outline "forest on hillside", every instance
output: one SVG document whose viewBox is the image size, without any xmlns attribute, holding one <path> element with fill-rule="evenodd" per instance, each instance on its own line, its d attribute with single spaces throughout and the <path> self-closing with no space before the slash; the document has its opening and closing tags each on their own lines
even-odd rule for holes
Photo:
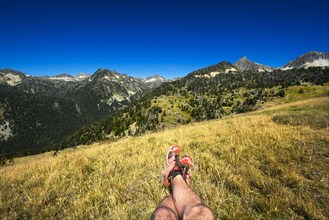
<svg viewBox="0 0 329 220">
<path fill-rule="evenodd" d="M 242 113 L 254 110 L 268 101 L 278 98 L 284 97 L 288 87 L 299 85 L 322 85 L 329 82 L 329 69 L 315 68 L 307 69 L 294 69 L 286 71 L 277 70 L 272 72 L 264 72 L 258 73 L 252 72 L 232 73 L 220 74 L 213 78 L 200 77 L 196 79 L 193 75 L 208 72 L 203 69 L 194 72 L 186 77 L 176 81 L 164 83 L 134 102 L 124 109 L 116 112 L 111 116 L 105 120 L 96 122 L 85 126 L 56 145 L 56 149 L 71 147 L 82 144 L 90 144 L 94 142 L 105 140 L 113 140 L 128 135 L 140 135 L 149 131 L 153 131 L 180 124 L 184 124 L 194 121 L 199 121 L 220 118 L 226 115 Z M 302 87 L 297 93 L 304 93 Z"/>
</svg>

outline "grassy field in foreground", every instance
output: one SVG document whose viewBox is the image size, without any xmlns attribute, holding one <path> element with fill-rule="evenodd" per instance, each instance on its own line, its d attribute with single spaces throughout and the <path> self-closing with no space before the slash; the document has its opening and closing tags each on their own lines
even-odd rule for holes
<svg viewBox="0 0 329 220">
<path fill-rule="evenodd" d="M 127 138 L 111 143 L 102 143 L 60 151 L 56 157 L 48 153 L 22 158 L 16 158 L 12 164 L 0 167 L 0 219 L 51 219 L 56 218 L 77 219 L 148 219 L 158 203 L 169 192 L 162 186 L 161 177 L 164 166 L 164 154 L 170 144 L 179 144 L 183 152 L 193 156 L 196 167 L 191 178 L 192 187 L 212 209 L 218 219 L 329 219 L 329 97 L 322 97 L 288 104 L 251 113 L 238 115 L 221 119 L 181 126 L 173 129 L 141 136 Z"/>
</svg>

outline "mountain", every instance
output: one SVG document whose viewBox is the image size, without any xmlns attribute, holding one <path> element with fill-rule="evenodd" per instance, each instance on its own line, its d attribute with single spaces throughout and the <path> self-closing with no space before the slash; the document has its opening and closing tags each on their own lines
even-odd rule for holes
<svg viewBox="0 0 329 220">
<path fill-rule="evenodd" d="M 84 80 L 90 77 L 90 76 L 91 75 L 82 73 L 75 76 L 72 76 L 68 74 L 63 73 L 65 74 L 60 74 L 53 77 L 48 77 L 48 79 L 52 80 L 69 81 L 75 82 Z"/>
<path fill-rule="evenodd" d="M 110 105 L 114 102 L 129 101 L 130 97 L 138 93 L 143 92 L 150 88 L 144 83 L 142 79 L 134 77 L 129 76 L 125 74 L 121 74 L 115 71 L 106 69 L 98 69 L 94 74 L 79 87 L 75 88 L 74 92 L 79 94 L 85 91 L 96 92 L 101 99 L 99 100 L 103 103 Z"/>
<path fill-rule="evenodd" d="M 126 106 L 133 100 L 139 97 L 151 88 L 141 79 L 132 77 L 105 69 L 99 69 L 92 76 L 82 75 L 73 77 L 67 74 L 62 74 L 52 77 L 38 77 L 28 76 L 23 73 L 9 69 L 0 70 L 0 154 L 4 152 L 11 154 L 19 152 L 24 152 L 28 154 L 41 152 L 47 149 L 82 126 L 93 121 L 101 119 L 112 114 L 113 112 Z"/>
<path fill-rule="evenodd" d="M 237 72 L 239 70 L 230 63 L 226 61 L 224 61 L 220 62 L 220 63 L 203 68 L 198 70 L 194 71 L 187 75 L 188 78 L 212 78 L 220 74 L 231 73 Z"/>
<path fill-rule="evenodd" d="M 167 80 L 160 76 L 155 76 L 144 79 L 137 78 L 106 69 L 98 69 L 92 76 L 86 76 L 81 80 L 72 80 L 73 76 L 63 74 L 52 77 L 33 77 L 20 72 L 8 69 L 0 70 L 0 154 L 9 157 L 26 154 L 34 154 L 49 150 L 65 148 L 107 139 L 113 140 L 125 136 L 139 135 L 145 132 L 158 130 L 192 122 L 219 118 L 226 115 L 242 113 L 253 110 L 263 106 L 265 102 L 284 97 L 287 89 L 291 86 L 325 85 L 329 80 L 329 68 L 319 68 L 315 67 L 306 69 L 295 68 L 284 71 L 279 70 L 267 71 L 242 71 L 227 61 L 223 61 L 194 71 L 182 78 L 175 80 Z M 300 94 L 304 94 L 305 87 L 298 87 Z"/>
<path fill-rule="evenodd" d="M 89 124 L 78 130 L 71 136 L 61 141 L 57 146 L 58 149 L 81 144 L 90 144 L 94 142 L 105 140 L 115 140 L 122 137 L 140 135 L 146 132 L 171 128 L 178 125 L 224 117 L 224 116 L 246 112 L 261 108 L 266 102 L 274 100 L 282 100 L 287 95 L 293 97 L 301 96 L 308 91 L 313 91 L 313 88 L 319 88 L 320 85 L 324 85 L 321 94 L 326 94 L 328 90 L 329 74 L 329 68 L 292 69 L 287 71 L 275 70 L 271 72 L 239 71 L 229 62 L 223 61 L 223 62 L 194 71 L 179 80 L 164 82 L 155 89 L 149 91 L 140 98 L 131 102 L 128 106 L 117 111 L 111 116 L 100 121 Z M 294 94 L 289 94 L 292 90 Z"/>
<path fill-rule="evenodd" d="M 233 65 L 239 69 L 241 71 L 247 71 L 264 72 L 270 72 L 274 70 L 275 68 L 268 66 L 257 63 L 251 61 L 245 56 L 244 56 L 235 63 Z"/>
<path fill-rule="evenodd" d="M 159 75 L 152 75 L 154 76 L 147 77 L 144 81 L 147 85 L 153 88 L 158 86 L 164 82 L 170 81 L 165 78 Z"/>
<path fill-rule="evenodd" d="M 2 85 L 15 86 L 21 83 L 26 77 L 26 75 L 25 74 L 18 71 L 12 70 L 7 68 L 0 71 L 0 85 Z"/>
<path fill-rule="evenodd" d="M 280 68 L 282 70 L 286 70 L 296 68 L 304 68 L 306 69 L 310 67 L 329 67 L 329 52 L 320 52 L 313 51 L 306 53 L 289 62 L 285 65 Z"/>
</svg>

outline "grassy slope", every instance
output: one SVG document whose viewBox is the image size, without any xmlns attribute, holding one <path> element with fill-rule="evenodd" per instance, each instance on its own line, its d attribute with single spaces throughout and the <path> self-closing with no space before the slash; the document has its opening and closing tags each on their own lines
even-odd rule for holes
<svg viewBox="0 0 329 220">
<path fill-rule="evenodd" d="M 192 179 L 192 187 L 213 210 L 218 219 L 270 219 L 301 219 L 306 218 L 329 219 L 329 140 L 328 115 L 329 97 L 323 97 L 301 101 L 246 114 L 232 116 L 222 119 L 186 125 L 172 129 L 137 137 L 126 138 L 113 143 L 103 143 L 62 151 L 55 157 L 49 153 L 28 157 L 15 159 L 14 163 L 0 168 L 0 219 L 31 218 L 60 218 L 85 219 L 89 218 L 118 219 L 148 219 L 159 201 L 168 193 L 161 183 L 161 175 L 164 165 L 164 154 L 168 146 L 175 143 L 182 146 L 182 151 L 193 156 L 196 166 Z"/>
</svg>

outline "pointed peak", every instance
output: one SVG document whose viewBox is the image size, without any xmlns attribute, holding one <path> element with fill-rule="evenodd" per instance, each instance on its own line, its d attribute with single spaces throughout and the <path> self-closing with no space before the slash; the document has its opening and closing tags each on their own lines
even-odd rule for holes
<svg viewBox="0 0 329 220">
<path fill-rule="evenodd" d="M 229 62 L 225 60 L 217 64 L 220 65 L 227 66 L 231 66 L 233 65 Z"/>
<path fill-rule="evenodd" d="M 245 56 L 244 56 L 240 58 L 237 62 L 242 61 L 251 61 Z"/>
</svg>

